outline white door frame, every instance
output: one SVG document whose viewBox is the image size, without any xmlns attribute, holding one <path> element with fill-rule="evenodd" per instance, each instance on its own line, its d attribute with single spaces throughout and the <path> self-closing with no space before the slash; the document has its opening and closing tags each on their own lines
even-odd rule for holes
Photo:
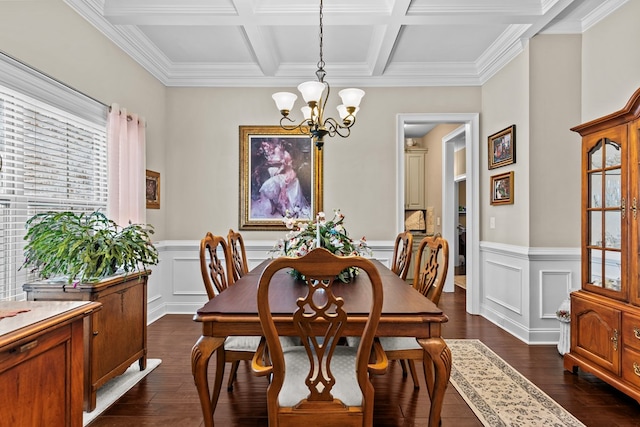
<svg viewBox="0 0 640 427">
<path fill-rule="evenodd" d="M 457 239 L 456 209 L 457 209 L 454 192 L 454 144 L 445 142 L 465 131 L 466 161 L 466 176 L 467 256 L 466 262 L 467 290 L 466 309 L 468 313 L 479 314 L 480 301 L 479 276 L 479 165 L 479 113 L 402 113 L 397 115 L 397 149 L 396 156 L 397 171 L 396 175 L 397 183 L 396 201 L 397 213 L 397 228 L 398 232 L 404 231 L 404 178 L 405 174 L 404 157 L 404 125 L 420 123 L 460 123 L 462 126 L 443 138 L 442 179 L 443 193 L 442 208 L 442 221 L 443 237 L 449 241 Z M 450 251 L 449 273 L 445 285 L 444 292 L 454 291 L 453 274 L 455 264 L 452 260 L 454 251 Z"/>
</svg>

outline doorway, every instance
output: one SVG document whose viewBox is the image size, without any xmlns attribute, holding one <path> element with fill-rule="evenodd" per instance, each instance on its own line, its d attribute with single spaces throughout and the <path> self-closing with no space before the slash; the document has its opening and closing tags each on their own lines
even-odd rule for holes
<svg viewBox="0 0 640 427">
<path fill-rule="evenodd" d="M 405 172 L 404 157 L 405 138 L 404 133 L 405 125 L 420 124 L 445 124 L 459 123 L 460 127 L 444 137 L 442 141 L 442 235 L 449 242 L 458 242 L 458 211 L 459 207 L 455 179 L 454 164 L 456 140 L 464 139 L 466 169 L 465 178 L 466 195 L 465 200 L 465 215 L 466 225 L 465 229 L 466 247 L 465 265 L 466 279 L 466 310 L 472 314 L 479 314 L 480 295 L 479 288 L 479 270 L 478 266 L 479 254 L 479 113 L 453 113 L 431 114 L 411 113 L 397 115 L 397 231 L 404 231 L 404 176 Z M 447 274 L 444 292 L 454 292 L 454 274 Z M 455 251 L 450 249 L 449 266 L 455 266 Z M 455 268 L 449 268 L 452 273 Z"/>
</svg>

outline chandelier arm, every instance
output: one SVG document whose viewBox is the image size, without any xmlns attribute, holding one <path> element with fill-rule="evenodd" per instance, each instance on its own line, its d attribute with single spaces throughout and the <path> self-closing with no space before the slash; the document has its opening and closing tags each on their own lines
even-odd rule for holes
<svg viewBox="0 0 640 427">
<path fill-rule="evenodd" d="M 330 86 L 328 82 L 323 82 L 326 88 L 326 97 L 325 95 L 323 102 L 321 99 L 322 103 L 322 108 L 320 116 L 320 121 L 322 121 L 322 117 L 324 114 L 325 109 L 330 95 Z"/>
<path fill-rule="evenodd" d="M 338 135 L 344 138 L 348 137 L 350 134 L 350 126 L 342 126 L 339 122 L 332 118 L 325 119 L 324 126 L 329 131 L 329 136 L 334 137 L 332 136 Z"/>
<path fill-rule="evenodd" d="M 337 120 L 332 117 L 327 118 L 324 122 L 325 126 L 329 123 L 333 128 L 348 129 L 350 128 L 355 124 L 356 118 L 354 115 L 350 115 L 345 116 L 343 120 Z"/>
<path fill-rule="evenodd" d="M 307 120 L 303 119 L 301 122 L 296 125 L 287 125 L 286 121 L 285 120 L 292 123 L 296 123 L 292 119 L 286 116 L 282 116 L 280 120 L 280 127 L 288 131 L 300 130 L 302 133 L 309 134 L 307 126 Z"/>
</svg>

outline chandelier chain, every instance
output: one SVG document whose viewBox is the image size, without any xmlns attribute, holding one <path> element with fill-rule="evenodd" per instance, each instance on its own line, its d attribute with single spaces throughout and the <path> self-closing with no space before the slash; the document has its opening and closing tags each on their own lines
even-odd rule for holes
<svg viewBox="0 0 640 427">
<path fill-rule="evenodd" d="M 324 68 L 325 63 L 323 59 L 323 1 L 321 0 L 320 2 L 319 25 L 319 55 L 320 59 L 317 65 L 319 69 L 323 70 Z"/>
<path fill-rule="evenodd" d="M 339 93 L 343 103 L 337 106 L 339 116 L 337 120 L 332 117 L 324 118 L 325 108 L 330 95 L 330 84 L 324 80 L 326 73 L 324 69 L 325 64 L 323 56 L 323 0 L 320 0 L 319 17 L 319 59 L 316 72 L 317 82 L 310 81 L 302 83 L 298 87 L 307 105 L 302 108 L 304 118 L 297 124 L 289 115 L 297 96 L 288 92 L 276 92 L 272 97 L 281 113 L 280 125 L 283 129 L 291 131 L 298 130 L 311 136 L 319 151 L 323 148 L 325 136 L 333 137 L 337 135 L 344 138 L 349 137 L 351 128 L 356 123 L 355 115 L 359 108 L 360 101 L 364 95 L 364 91 L 356 88 L 343 89 Z"/>
</svg>

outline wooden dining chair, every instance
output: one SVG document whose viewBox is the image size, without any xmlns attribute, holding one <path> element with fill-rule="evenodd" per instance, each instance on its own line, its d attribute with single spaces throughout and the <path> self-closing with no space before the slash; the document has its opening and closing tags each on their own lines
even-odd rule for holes
<svg viewBox="0 0 640 427">
<path fill-rule="evenodd" d="M 447 241 L 439 235 L 423 237 L 418 248 L 414 270 L 413 287 L 437 305 L 441 296 L 448 270 L 449 250 Z M 381 337 L 380 341 L 389 360 L 399 360 L 403 366 L 403 375 L 406 375 L 404 360 L 407 362 L 414 384 L 414 388 L 419 389 L 419 383 L 415 367 L 415 361 L 423 361 L 424 351 L 413 337 Z M 431 365 L 426 365 L 424 373 L 428 388 L 432 390 L 433 383 Z M 421 260 L 426 259 L 423 267 Z"/>
<path fill-rule="evenodd" d="M 413 236 L 409 231 L 405 231 L 398 234 L 395 241 L 391 270 L 402 279 L 405 281 L 410 267 L 413 247 Z"/>
<path fill-rule="evenodd" d="M 387 367 L 387 359 L 379 343 L 373 341 L 381 313 L 383 299 L 381 278 L 375 265 L 368 259 L 356 256 L 343 257 L 334 255 L 322 247 L 300 258 L 282 257 L 274 259 L 267 267 L 260 278 L 257 297 L 258 311 L 265 339 L 259 346 L 252 363 L 255 374 L 272 377 L 267 393 L 269 427 L 309 425 L 318 426 L 372 426 L 373 422 L 374 389 L 369 378 L 369 374 L 383 374 Z M 298 309 L 294 312 L 292 326 L 304 345 L 285 349 L 281 347 L 278 334 L 270 307 L 270 296 L 275 296 L 270 287 L 273 276 L 279 271 L 286 268 L 292 268 L 300 272 L 306 279 L 298 285 L 307 287 L 307 295 L 297 300 Z M 344 299 L 333 294 L 334 286 L 366 286 L 370 284 L 372 293 L 370 308 L 358 348 L 338 344 L 349 321 Z M 351 266 L 360 268 L 363 272 L 351 284 L 342 284 L 337 277 L 341 271 Z M 265 357 L 266 347 L 270 353 Z"/>
<path fill-rule="evenodd" d="M 410 232 L 406 231 L 398 234 L 395 241 L 391 267 L 390 269 L 403 280 L 405 280 L 409 270 L 411 261 L 413 246 L 413 236 Z M 346 337 L 346 341 L 349 346 L 357 347 L 359 341 L 358 337 L 348 336 L 350 337 Z M 403 372 L 406 377 L 407 368 L 403 360 L 401 361 Z"/>
<path fill-rule="evenodd" d="M 243 238 L 240 233 L 230 229 L 227 236 L 227 243 L 231 253 L 231 266 L 232 278 L 234 282 L 246 274 L 249 270 L 246 256 L 246 252 Z"/>
<path fill-rule="evenodd" d="M 224 238 L 208 232 L 200 244 L 200 261 L 201 273 L 209 300 L 224 291 L 233 282 L 231 272 L 232 266 L 230 250 Z M 223 347 L 218 350 L 216 355 L 217 367 L 212 398 L 212 402 L 217 402 L 220 393 L 226 361 L 231 363 L 231 369 L 226 390 L 232 391 L 238 368 L 241 360 L 251 360 L 258 346 L 261 336 L 231 336 L 226 339 Z M 219 256 L 224 255 L 224 262 Z"/>
<path fill-rule="evenodd" d="M 200 262 L 201 272 L 206 291 L 209 299 L 212 299 L 217 294 L 223 291 L 228 287 L 231 267 L 231 261 L 228 255 L 228 246 L 224 238 L 208 232 L 200 243 Z"/>
</svg>

